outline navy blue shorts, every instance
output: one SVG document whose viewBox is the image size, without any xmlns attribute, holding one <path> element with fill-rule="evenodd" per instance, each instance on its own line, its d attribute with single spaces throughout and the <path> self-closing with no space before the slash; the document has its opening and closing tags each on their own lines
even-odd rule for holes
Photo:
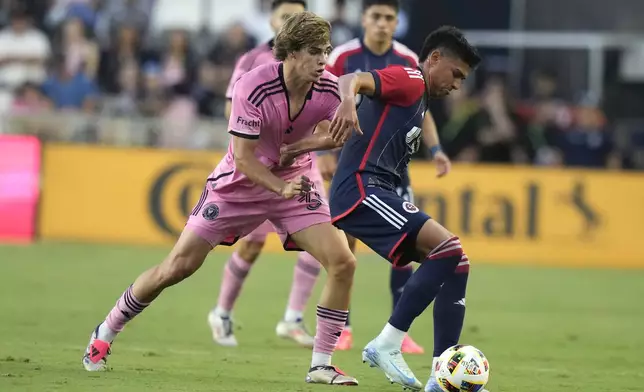
<svg viewBox="0 0 644 392">
<path fill-rule="evenodd" d="M 413 261 L 419 261 L 427 255 L 420 255 L 416 249 L 416 240 L 418 233 L 424 224 L 431 218 L 402 196 L 397 191 L 384 189 L 379 187 L 365 187 L 365 198 L 351 212 L 339 216 L 333 220 L 335 226 L 361 241 L 381 256 L 389 261 L 395 266 L 404 266 Z"/>
</svg>

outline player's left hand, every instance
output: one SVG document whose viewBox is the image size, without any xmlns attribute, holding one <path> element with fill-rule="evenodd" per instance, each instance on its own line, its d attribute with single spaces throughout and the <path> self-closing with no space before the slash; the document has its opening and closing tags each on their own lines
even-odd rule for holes
<svg viewBox="0 0 644 392">
<path fill-rule="evenodd" d="M 440 151 L 435 154 L 433 159 L 436 165 L 437 173 L 437 177 L 442 177 L 446 175 L 450 172 L 451 168 L 451 161 L 444 152 Z"/>
<path fill-rule="evenodd" d="M 292 165 L 295 161 L 296 155 L 291 152 L 289 146 L 287 145 L 282 145 L 280 149 L 280 157 L 279 166 L 284 167 L 286 167 Z"/>
<path fill-rule="evenodd" d="M 342 146 L 349 138 L 354 130 L 361 135 L 363 134 L 359 124 L 358 117 L 354 100 L 348 99 L 343 101 L 338 108 L 329 128 L 329 132 L 335 143 Z"/>
</svg>

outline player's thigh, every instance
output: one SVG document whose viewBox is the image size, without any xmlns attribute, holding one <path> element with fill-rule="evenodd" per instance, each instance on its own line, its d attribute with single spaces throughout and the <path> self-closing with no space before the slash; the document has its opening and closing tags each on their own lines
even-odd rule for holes
<svg viewBox="0 0 644 392">
<path fill-rule="evenodd" d="M 307 252 L 323 264 L 326 270 L 330 270 L 345 269 L 352 274 L 355 267 L 355 258 L 348 245 L 345 235 L 329 222 L 324 222 L 313 225 L 291 234 L 290 235 L 291 240 L 296 243 L 298 247 Z"/>
<path fill-rule="evenodd" d="M 261 253 L 263 249 L 268 234 L 275 231 L 275 229 L 269 221 L 266 221 L 249 234 L 240 240 L 237 250 L 238 255 L 244 260 L 250 263 L 254 263 Z"/>
<path fill-rule="evenodd" d="M 275 203 L 272 207 L 270 220 L 275 226 L 286 250 L 303 250 L 309 253 L 324 265 L 327 270 L 338 263 L 353 263 L 355 259 L 347 244 L 347 240 L 344 234 L 331 225 L 329 205 L 317 192 L 311 192 L 305 197 L 295 198 Z"/>
</svg>

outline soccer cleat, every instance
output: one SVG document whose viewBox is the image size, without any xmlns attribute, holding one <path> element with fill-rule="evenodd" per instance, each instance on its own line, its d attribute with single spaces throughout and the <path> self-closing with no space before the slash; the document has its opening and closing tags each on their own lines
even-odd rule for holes
<svg viewBox="0 0 644 392">
<path fill-rule="evenodd" d="M 212 331 L 212 336 L 215 343 L 225 347 L 237 347 L 238 343 L 233 332 L 233 322 L 230 317 L 224 317 L 216 315 L 214 311 L 211 311 L 208 316 L 208 323 Z"/>
<path fill-rule="evenodd" d="M 316 384 L 336 385 L 351 386 L 357 386 L 359 382 L 355 378 L 347 375 L 335 366 L 317 366 L 310 369 L 306 377 L 306 382 Z"/>
<path fill-rule="evenodd" d="M 402 347 L 401 350 L 403 354 L 424 354 L 425 351 L 423 347 L 416 343 L 409 335 L 405 335 L 405 337 L 402 343 Z"/>
<path fill-rule="evenodd" d="M 112 343 L 97 339 L 100 323 L 90 336 L 90 339 L 82 360 L 84 368 L 88 371 L 104 371 L 108 370 L 107 363 L 107 358 L 111 353 L 111 344 Z"/>
<path fill-rule="evenodd" d="M 431 376 L 424 390 L 426 392 L 446 392 L 446 390 L 441 388 L 436 379 L 434 376 Z M 488 390 L 484 389 L 481 390 L 477 392 L 489 392 Z"/>
<path fill-rule="evenodd" d="M 400 350 L 395 348 L 386 348 L 380 347 L 373 339 L 364 349 L 362 355 L 363 362 L 368 364 L 372 367 L 376 367 L 383 371 L 390 382 L 402 385 L 404 390 L 408 389 L 412 391 L 420 391 L 422 388 L 422 384 L 415 376 L 405 361 Z"/>
<path fill-rule="evenodd" d="M 308 331 L 302 320 L 295 322 L 280 321 L 276 328 L 276 333 L 278 337 L 292 340 L 301 346 L 309 348 L 312 348 L 314 344 L 314 338 Z"/>
<path fill-rule="evenodd" d="M 336 351 L 344 351 L 352 349 L 353 345 L 353 341 L 352 330 L 347 328 L 344 328 L 340 336 L 336 347 Z"/>
</svg>

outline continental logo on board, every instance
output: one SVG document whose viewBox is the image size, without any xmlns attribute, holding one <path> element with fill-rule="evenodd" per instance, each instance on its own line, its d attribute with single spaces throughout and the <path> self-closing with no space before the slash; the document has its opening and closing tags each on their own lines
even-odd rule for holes
<svg viewBox="0 0 644 392">
<path fill-rule="evenodd" d="M 444 193 L 433 191 L 415 193 L 416 203 L 422 210 L 432 213 L 432 217 L 462 237 L 477 235 L 493 238 L 523 238 L 531 240 L 539 240 L 544 229 L 540 222 L 542 218 L 543 203 L 554 203 L 576 215 L 580 225 L 577 234 L 580 238 L 588 237 L 600 228 L 601 218 L 598 207 L 592 204 L 588 197 L 585 182 L 578 180 L 571 184 L 569 189 L 555 195 L 551 198 L 544 194 L 538 182 L 528 181 L 521 185 L 515 196 L 511 196 L 504 192 L 485 191 L 468 187 L 455 190 L 457 197 L 449 197 Z M 456 214 L 447 215 L 452 211 L 456 211 Z"/>
<path fill-rule="evenodd" d="M 512 264 L 533 263 L 575 266 L 601 266 L 644 267 L 644 250 L 634 245 L 640 242 L 640 233 L 644 232 L 644 210 L 641 206 L 644 193 L 644 175 L 606 172 L 555 170 L 520 167 L 455 165 L 453 172 L 446 178 L 436 179 L 434 165 L 413 163 L 410 174 L 417 205 L 463 239 L 464 246 L 473 263 L 491 262 Z M 38 222 L 41 237 L 48 239 L 81 240 L 99 242 L 170 245 L 183 229 L 191 210 L 199 199 L 208 175 L 220 160 L 223 154 L 180 151 L 139 150 L 78 146 L 46 145 L 43 158 L 43 191 Z M 282 250 L 278 240 L 274 247 L 269 245 L 268 250 Z"/>
<path fill-rule="evenodd" d="M 199 198 L 204 188 L 208 174 L 213 170 L 212 164 L 205 162 L 184 162 L 172 164 L 162 169 L 152 182 L 148 194 L 149 200 L 148 204 L 150 217 L 160 231 L 176 238 L 180 233 L 186 220 Z M 183 217 L 184 223 L 177 222 L 177 217 Z"/>
</svg>

